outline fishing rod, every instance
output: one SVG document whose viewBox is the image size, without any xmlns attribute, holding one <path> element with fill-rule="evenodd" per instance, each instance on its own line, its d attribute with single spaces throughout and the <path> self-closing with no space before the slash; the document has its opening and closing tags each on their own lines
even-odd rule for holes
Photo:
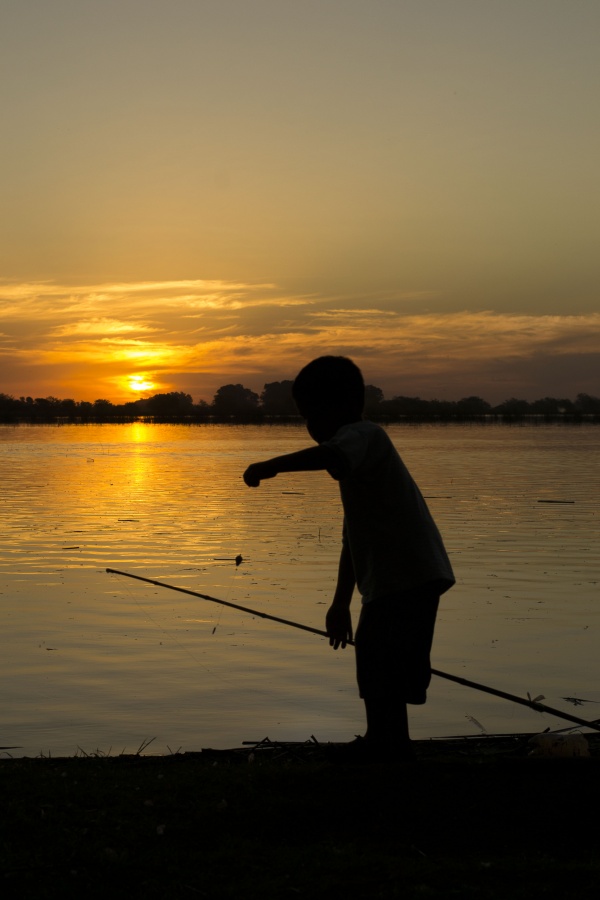
<svg viewBox="0 0 600 900">
<path fill-rule="evenodd" d="M 526 699 L 498 689 L 432 668 L 431 673 L 436 676 L 525 706 L 538 712 L 548 713 L 579 725 L 600 731 L 600 721 L 589 721 L 541 703 L 536 700 Z M 282 618 L 228 601 L 195 591 L 119 570 L 107 568 L 106 573 L 119 575 L 196 597 L 260 617 L 324 637 L 329 637 L 327 632 L 293 621 Z M 347 644 L 354 645 L 354 641 L 348 639 Z"/>
</svg>

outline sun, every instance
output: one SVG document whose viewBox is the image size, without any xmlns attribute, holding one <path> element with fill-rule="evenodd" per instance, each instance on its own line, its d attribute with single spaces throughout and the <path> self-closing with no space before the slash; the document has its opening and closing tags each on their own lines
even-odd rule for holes
<svg viewBox="0 0 600 900">
<path fill-rule="evenodd" d="M 143 392 L 151 390 L 156 387 L 155 382 L 151 380 L 148 376 L 142 374 L 138 375 L 132 375 L 128 376 L 128 386 L 131 391 L 136 392 Z"/>
</svg>

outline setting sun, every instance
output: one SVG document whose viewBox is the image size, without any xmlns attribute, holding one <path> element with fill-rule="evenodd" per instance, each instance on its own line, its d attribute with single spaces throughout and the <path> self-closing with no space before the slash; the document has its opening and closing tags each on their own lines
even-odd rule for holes
<svg viewBox="0 0 600 900">
<path fill-rule="evenodd" d="M 154 389 L 156 386 L 154 382 L 144 375 L 132 375 L 128 377 L 128 386 L 131 391 L 138 392 L 148 391 Z"/>
</svg>

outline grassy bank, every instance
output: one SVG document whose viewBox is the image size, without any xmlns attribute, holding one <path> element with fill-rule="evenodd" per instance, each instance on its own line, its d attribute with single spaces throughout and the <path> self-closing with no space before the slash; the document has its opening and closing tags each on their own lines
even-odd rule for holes
<svg viewBox="0 0 600 900">
<path fill-rule="evenodd" d="M 4 897 L 66 898 L 77 897 L 244 898 L 299 897 L 322 898 L 465 897 L 492 898 L 571 897 L 597 885 L 600 874 L 600 853 L 593 818 L 600 796 L 598 759 L 533 759 L 519 742 L 496 745 L 480 741 L 446 746 L 441 742 L 418 745 L 419 762 L 409 767 L 377 766 L 333 767 L 321 752 L 268 754 L 209 752 L 158 757 L 42 759 L 5 759 L 0 764 L 2 833 L 0 887 Z"/>
</svg>

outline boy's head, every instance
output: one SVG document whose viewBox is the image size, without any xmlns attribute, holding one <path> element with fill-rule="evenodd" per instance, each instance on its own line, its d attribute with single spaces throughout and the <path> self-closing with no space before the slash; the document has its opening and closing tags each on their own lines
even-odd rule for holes
<svg viewBox="0 0 600 900">
<path fill-rule="evenodd" d="M 318 442 L 329 439 L 341 425 L 360 420 L 363 414 L 365 389 L 362 373 L 356 364 L 348 358 L 340 356 L 322 356 L 307 364 L 296 377 L 292 390 L 293 396 L 299 411 L 306 420 L 309 433 Z"/>
</svg>

